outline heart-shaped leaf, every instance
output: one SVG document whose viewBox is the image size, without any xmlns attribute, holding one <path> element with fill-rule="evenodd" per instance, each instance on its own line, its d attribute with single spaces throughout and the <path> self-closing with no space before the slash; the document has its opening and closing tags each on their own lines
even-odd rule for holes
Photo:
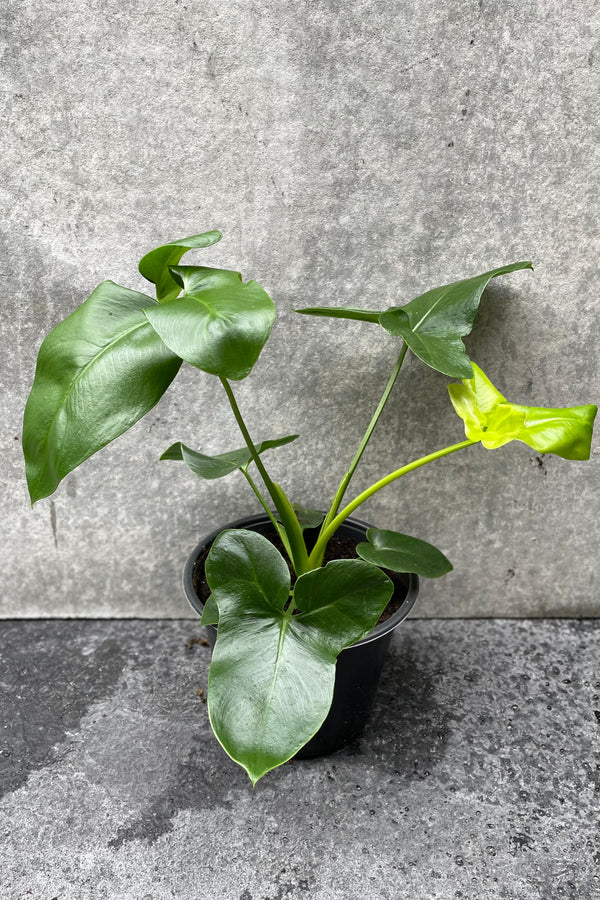
<svg viewBox="0 0 600 900">
<path fill-rule="evenodd" d="M 181 287 L 172 276 L 169 270 L 169 266 L 176 266 L 184 254 L 190 249 L 208 247 L 221 240 L 222 236 L 221 232 L 216 230 L 177 240 L 161 246 L 151 251 L 143 257 L 139 264 L 139 271 L 145 278 L 156 285 L 156 291 L 157 299 L 161 302 L 174 298 L 180 293 Z"/>
<path fill-rule="evenodd" d="M 275 317 L 275 305 L 263 288 L 254 280 L 243 284 L 240 274 L 232 271 L 202 267 L 171 267 L 171 271 L 186 291 L 182 296 L 148 310 L 146 315 L 152 326 L 167 346 L 182 359 L 210 374 L 240 381 L 249 374 L 269 336 Z"/>
<path fill-rule="evenodd" d="M 178 372 L 181 362 L 162 342 L 145 317 L 144 310 L 157 304 L 152 298 L 107 281 L 99 285 L 86 301 L 48 334 L 40 348 L 35 378 L 25 410 L 23 429 L 23 446 L 28 484 L 32 503 L 51 494 L 65 476 L 91 455 L 127 430 L 155 405 Z"/>
<path fill-rule="evenodd" d="M 332 701 L 337 654 L 371 630 L 393 593 L 393 584 L 380 570 L 360 560 L 337 561 L 301 576 L 296 583 L 293 602 L 301 611 L 291 615 L 289 570 L 279 552 L 261 535 L 247 531 L 227 531 L 217 537 L 206 563 L 207 578 L 219 611 L 218 633 L 209 673 L 208 705 L 212 728 L 227 753 L 247 771 L 253 783 L 271 769 L 291 758 L 317 731 L 326 716 Z"/>
<path fill-rule="evenodd" d="M 520 440 L 540 453 L 552 453 L 568 459 L 579 460 L 589 459 L 594 420 L 597 412 L 596 405 L 585 405 L 567 408 L 540 408 L 508 403 L 492 384 L 479 367 L 473 363 L 473 378 L 463 380 L 462 384 L 451 384 L 448 389 L 455 410 L 465 423 L 465 433 L 470 440 L 479 441 L 488 449 L 495 449 L 513 440 Z"/>
<path fill-rule="evenodd" d="M 367 532 L 367 542 L 360 542 L 355 549 L 360 557 L 371 564 L 397 572 L 413 573 L 430 578 L 441 577 L 453 569 L 452 565 L 442 552 L 432 545 L 422 540 L 388 530 L 369 528 Z"/>
<path fill-rule="evenodd" d="M 227 475 L 234 471 L 247 467 L 252 461 L 252 456 L 248 447 L 213 456 L 206 455 L 190 449 L 181 442 L 176 442 L 161 455 L 160 460 L 169 460 L 184 461 L 188 467 L 197 477 L 205 479 L 216 479 Z M 300 435 L 290 435 L 278 439 L 263 441 L 255 447 L 260 455 L 267 450 L 283 446 L 297 439 Z"/>
<path fill-rule="evenodd" d="M 522 269 L 532 268 L 531 262 L 525 261 L 497 268 L 469 279 L 463 280 L 430 290 L 401 307 L 392 307 L 380 316 L 380 323 L 389 334 L 401 336 L 412 350 L 421 360 L 434 369 L 452 377 L 472 377 L 472 371 L 470 361 L 461 338 L 471 333 L 483 291 L 492 278 Z"/>
</svg>

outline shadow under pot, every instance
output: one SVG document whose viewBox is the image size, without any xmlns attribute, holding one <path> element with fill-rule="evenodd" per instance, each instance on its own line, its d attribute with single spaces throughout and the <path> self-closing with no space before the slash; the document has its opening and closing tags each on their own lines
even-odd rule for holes
<svg viewBox="0 0 600 900">
<path fill-rule="evenodd" d="M 388 605 L 374 629 L 360 641 L 342 651 L 337 660 L 333 700 L 328 714 L 319 730 L 305 746 L 295 755 L 299 758 L 310 758 L 329 754 L 341 748 L 360 736 L 368 719 L 394 630 L 405 620 L 416 602 L 419 584 L 418 575 L 385 571 L 394 583 L 394 592 Z M 187 560 L 183 575 L 183 588 L 188 601 L 195 612 L 201 615 L 210 591 L 205 579 L 204 564 L 213 542 L 222 531 L 233 529 L 247 529 L 263 534 L 285 555 L 281 542 L 266 514 L 259 514 L 232 522 L 211 533 L 199 543 Z M 347 519 L 330 542 L 325 559 L 356 558 L 355 545 L 366 540 L 366 532 L 369 526 L 357 520 Z M 217 637 L 217 627 L 206 626 L 208 640 L 213 648 Z M 309 550 L 317 537 L 319 529 L 314 529 L 312 534 L 307 529 L 305 536 Z"/>
</svg>

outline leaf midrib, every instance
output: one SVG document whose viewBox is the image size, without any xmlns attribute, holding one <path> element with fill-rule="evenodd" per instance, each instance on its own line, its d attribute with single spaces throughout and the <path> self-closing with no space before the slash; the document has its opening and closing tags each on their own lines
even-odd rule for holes
<svg viewBox="0 0 600 900">
<path fill-rule="evenodd" d="M 439 304 L 449 292 L 453 285 L 448 285 L 442 292 L 439 297 L 425 313 L 421 319 L 412 329 L 413 332 L 416 332 L 420 327 L 430 316 L 435 310 Z"/>
<path fill-rule="evenodd" d="M 195 301 L 203 305 L 209 315 L 216 319 L 221 319 L 228 322 L 233 321 L 233 315 L 225 315 L 220 313 L 204 299 L 194 292 L 191 292 L 186 294 L 184 293 L 180 299 L 182 299 L 186 297 Z"/>
<path fill-rule="evenodd" d="M 265 707 L 265 713 L 263 717 L 263 729 L 268 719 L 271 710 L 271 706 L 280 669 L 283 656 L 285 636 L 291 620 L 291 616 L 286 615 L 281 619 L 279 627 L 280 629 L 276 659 L 267 701 Z"/>
<path fill-rule="evenodd" d="M 146 325 L 149 325 L 149 321 L 142 321 L 126 331 L 121 333 L 116 339 L 103 347 L 98 354 L 88 361 L 85 365 L 75 376 L 69 385 L 49 424 L 45 440 L 42 442 L 42 446 L 46 447 L 60 411 L 64 408 L 69 397 L 77 385 L 91 366 L 95 364 L 104 354 L 117 345 L 122 340 L 128 336 Z"/>
</svg>

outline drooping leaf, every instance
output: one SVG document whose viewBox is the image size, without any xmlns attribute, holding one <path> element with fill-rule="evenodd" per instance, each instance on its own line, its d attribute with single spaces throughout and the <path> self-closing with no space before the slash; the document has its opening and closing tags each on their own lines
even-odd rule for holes
<svg viewBox="0 0 600 900">
<path fill-rule="evenodd" d="M 309 307 L 295 310 L 301 314 L 333 318 L 340 318 L 378 323 L 381 315 L 380 311 L 369 311 L 351 307 Z"/>
<path fill-rule="evenodd" d="M 389 334 L 401 336 L 412 350 L 421 360 L 434 369 L 452 377 L 472 377 L 471 362 L 466 353 L 462 338 L 471 332 L 483 291 L 491 279 L 500 275 L 532 267 L 531 261 L 524 261 L 497 268 L 472 278 L 452 283 L 429 291 L 417 297 L 402 307 L 392 307 L 380 316 L 380 323 Z"/>
<path fill-rule="evenodd" d="M 232 472 L 245 467 L 252 461 L 252 455 L 247 447 L 213 456 L 206 455 L 189 448 L 181 442 L 176 442 L 161 455 L 160 460 L 170 460 L 183 461 L 187 466 L 197 477 L 205 479 L 215 479 L 226 476 Z M 255 446 L 260 455 L 267 450 L 283 446 L 297 439 L 300 435 L 290 435 L 277 439 L 264 441 Z"/>
<path fill-rule="evenodd" d="M 413 573 L 430 578 L 441 577 L 453 569 L 452 565 L 445 555 L 434 546 L 422 540 L 388 530 L 369 528 L 367 532 L 367 542 L 360 542 L 355 549 L 360 557 L 371 564 L 397 572 Z"/>
<path fill-rule="evenodd" d="M 336 657 L 341 650 L 370 631 L 392 594 L 393 585 L 381 571 L 360 560 L 342 560 L 301 576 L 296 583 L 294 600 L 301 612 L 293 616 L 286 608 L 290 594 L 289 570 L 279 552 L 261 535 L 246 531 L 228 531 L 217 537 L 206 563 L 207 578 L 219 610 L 218 632 L 209 673 L 208 706 L 213 731 L 228 754 L 245 769 L 254 783 L 268 771 L 292 757 L 317 731 L 329 711 L 333 693 Z"/>
<path fill-rule="evenodd" d="M 51 494 L 65 476 L 91 455 L 127 430 L 156 404 L 179 370 L 182 361 L 164 345 L 145 317 L 144 310 L 157 304 L 152 298 L 107 281 L 99 285 L 84 303 L 50 332 L 40 347 L 35 378 L 25 409 L 23 428 L 23 444 L 28 485 L 32 502 Z"/>
<path fill-rule="evenodd" d="M 139 270 L 143 277 L 156 285 L 156 291 L 157 299 L 161 302 L 174 298 L 180 293 L 180 286 L 173 278 L 169 270 L 169 266 L 176 266 L 184 254 L 190 249 L 208 247 L 221 240 L 222 236 L 221 232 L 215 230 L 170 242 L 151 251 L 143 257 L 139 264 Z"/>
<path fill-rule="evenodd" d="M 263 288 L 255 281 L 242 282 L 240 274 L 232 271 L 202 267 L 171 267 L 170 271 L 184 287 L 184 295 L 152 308 L 146 314 L 151 324 L 166 345 L 182 359 L 210 374 L 240 381 L 249 374 L 269 336 L 275 317 L 275 305 Z"/>
<path fill-rule="evenodd" d="M 552 453 L 568 459 L 582 460 L 589 459 L 594 420 L 597 412 L 596 405 L 585 405 L 567 408 L 548 408 L 530 407 L 509 403 L 496 389 L 478 366 L 473 363 L 473 377 L 458 384 L 449 385 L 450 398 L 457 413 L 465 423 L 465 433 L 470 440 L 479 441 L 488 449 L 495 449 L 513 440 L 520 440 L 540 453 Z"/>
</svg>

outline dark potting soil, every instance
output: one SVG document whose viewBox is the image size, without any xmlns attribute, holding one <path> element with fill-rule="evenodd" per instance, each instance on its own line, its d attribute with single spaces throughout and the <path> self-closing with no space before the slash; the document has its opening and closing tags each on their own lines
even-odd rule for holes
<svg viewBox="0 0 600 900">
<path fill-rule="evenodd" d="M 394 592 L 390 601 L 379 618 L 379 623 L 384 622 L 392 616 L 400 607 L 404 601 L 408 592 L 409 582 L 408 575 L 384 569 L 385 573 L 394 584 Z M 324 558 L 324 563 L 339 559 L 357 559 L 356 549 L 357 540 L 349 537 L 335 535 L 328 544 Z M 211 547 L 207 547 L 201 554 L 195 564 L 193 575 L 193 584 L 195 592 L 204 605 L 210 594 L 210 589 L 205 577 L 204 564 Z M 253 526 L 252 530 L 265 536 L 279 551 L 287 562 L 287 556 L 281 540 L 270 524 Z M 295 576 L 290 567 L 290 573 L 293 585 Z"/>
</svg>

